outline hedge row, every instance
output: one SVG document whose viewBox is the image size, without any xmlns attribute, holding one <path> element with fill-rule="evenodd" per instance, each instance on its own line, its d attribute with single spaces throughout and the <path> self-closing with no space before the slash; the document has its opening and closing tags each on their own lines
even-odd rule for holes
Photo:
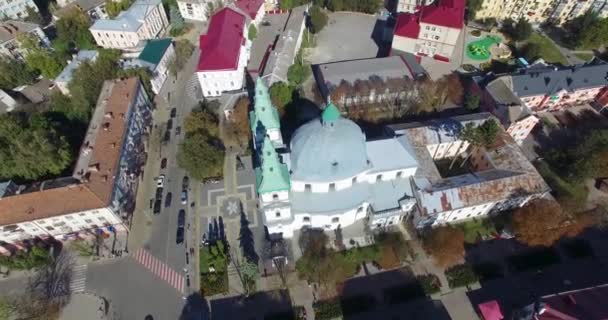
<svg viewBox="0 0 608 320">
<path fill-rule="evenodd" d="M 450 287 L 453 288 L 462 287 L 480 281 L 477 275 L 471 267 L 463 264 L 464 265 L 457 265 L 450 268 L 445 271 L 446 276 Z"/>
</svg>

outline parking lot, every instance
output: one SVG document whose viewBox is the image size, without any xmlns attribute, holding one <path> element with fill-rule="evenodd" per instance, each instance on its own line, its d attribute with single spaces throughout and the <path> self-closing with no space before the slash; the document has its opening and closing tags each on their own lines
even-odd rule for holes
<svg viewBox="0 0 608 320">
<path fill-rule="evenodd" d="M 376 57 L 379 49 L 378 45 L 372 36 L 378 17 L 359 13 L 337 12 L 328 14 L 329 19 L 325 28 L 320 32 L 316 38 L 316 47 L 312 49 L 308 53 L 308 60 L 313 64 L 323 63 L 346 60 L 358 59 Z"/>
</svg>

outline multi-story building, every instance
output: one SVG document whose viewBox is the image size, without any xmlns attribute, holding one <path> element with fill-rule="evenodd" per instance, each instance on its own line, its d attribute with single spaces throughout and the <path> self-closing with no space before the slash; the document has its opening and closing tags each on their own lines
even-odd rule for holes
<svg viewBox="0 0 608 320">
<path fill-rule="evenodd" d="M 206 34 L 200 36 L 200 57 L 197 70 L 197 75 L 204 97 L 211 97 L 220 96 L 223 92 L 237 90 L 243 88 L 245 75 L 244 71 L 250 56 L 251 41 L 246 38 L 247 32 L 246 17 L 242 14 L 230 8 L 223 8 L 211 17 L 208 29 Z"/>
<path fill-rule="evenodd" d="M 143 50 L 136 59 L 127 62 L 124 64 L 146 67 L 151 71 L 152 75 L 151 81 L 152 91 L 157 94 L 159 93 L 169 74 L 168 65 L 169 61 L 175 56 L 175 52 L 174 47 L 170 38 L 166 38 L 164 39 L 148 40 L 146 45 Z"/>
<path fill-rule="evenodd" d="M 432 4 L 433 0 L 397 0 L 396 3 L 396 12 L 401 12 L 412 13 L 416 12 L 417 8 L 420 6 Z"/>
<path fill-rule="evenodd" d="M 234 4 L 234 6 L 250 19 L 254 25 L 258 26 L 262 20 L 265 14 L 264 0 L 237 0 Z"/>
<path fill-rule="evenodd" d="M 90 19 L 93 22 L 99 19 L 108 19 L 108 15 L 105 8 L 107 2 L 103 0 L 76 0 L 68 3 L 60 9 L 53 13 L 56 20 L 60 19 L 64 15 L 72 10 L 79 10 L 85 13 Z"/>
<path fill-rule="evenodd" d="M 534 128 L 539 119 L 533 115 L 541 111 L 559 111 L 569 107 L 592 102 L 600 107 L 608 105 L 608 80 L 606 76 L 608 72 L 608 64 L 599 62 L 592 62 L 586 64 L 565 68 L 559 68 L 540 63 L 536 63 L 513 74 L 493 75 L 474 77 L 470 90 L 481 97 L 481 105 L 483 109 L 492 113 L 498 117 L 516 142 L 521 144 Z"/>
<path fill-rule="evenodd" d="M 121 12 L 115 19 L 98 19 L 89 29 L 97 44 L 102 47 L 125 50 L 135 50 L 140 49 L 145 45 L 144 40 L 155 39 L 162 35 L 165 31 L 169 24 L 167 16 L 161 0 L 136 0 L 128 10 Z"/>
<path fill-rule="evenodd" d="M 450 61 L 464 26 L 464 20 L 465 0 L 442 0 L 437 4 L 424 6 L 420 6 L 415 13 L 403 13 L 398 16 L 394 31 L 394 36 L 392 46 L 393 50 L 401 51 L 423 56 L 429 56 L 441 61 Z"/>
<path fill-rule="evenodd" d="M 73 72 L 79 67 L 82 62 L 87 61 L 94 62 L 98 56 L 98 52 L 93 50 L 81 50 L 73 58 L 63 70 L 55 79 L 54 82 L 59 90 L 65 95 L 70 95 L 70 92 L 68 86 L 71 80 L 72 80 Z"/>
<path fill-rule="evenodd" d="M 586 1 L 574 0 L 539 0 L 535 1 L 523 0 L 484 0 L 480 8 L 476 13 L 474 19 L 479 20 L 493 18 L 497 20 L 504 20 L 508 18 L 518 21 L 521 17 L 527 20 L 534 25 L 538 25 L 548 21 L 561 25 L 566 22 L 584 14 L 590 10 L 597 13 L 600 17 L 604 17 L 608 16 L 608 8 L 606 0 L 590 0 Z"/>
<path fill-rule="evenodd" d="M 0 0 L 0 18 L 7 19 L 20 19 L 24 18 L 28 16 L 27 7 L 31 7 L 33 10 L 38 11 L 38 8 L 33 0 Z"/>
<path fill-rule="evenodd" d="M 591 9 L 592 12 L 598 15 L 599 18 L 608 18 L 608 0 L 594 0 Z"/>
<path fill-rule="evenodd" d="M 4 22 L 0 22 L 0 54 L 17 59 L 23 60 L 27 54 L 27 50 L 22 48 L 19 42 L 16 38 L 19 33 L 29 33 L 39 40 L 39 44 L 44 47 L 48 47 L 50 43 L 49 39 L 38 25 L 31 23 L 16 21 L 6 21 Z"/>
<path fill-rule="evenodd" d="M 44 182 L 11 195 L 4 195 L 0 201 L 0 251 L 5 253 L 12 248 L 21 246 L 23 242 L 37 237 L 42 238 L 52 237 L 58 240 L 67 240 L 101 232 L 109 233 L 126 229 L 123 223 L 134 207 L 139 177 L 146 158 L 144 138 L 149 131 L 151 122 L 151 105 L 142 85 L 136 77 L 123 80 L 112 80 L 104 83 L 72 176 Z"/>
<path fill-rule="evenodd" d="M 417 94 L 412 86 L 413 81 L 425 77 L 426 73 L 418 63 L 413 55 L 408 52 L 402 55 L 379 58 L 361 59 L 327 63 L 312 66 L 313 74 L 322 97 L 326 98 L 326 102 L 332 102 L 343 111 L 353 106 L 372 104 L 383 104 L 390 105 L 404 100 L 410 95 Z"/>
<path fill-rule="evenodd" d="M 216 2 L 213 0 L 177 0 L 178 7 L 183 18 L 189 20 L 202 21 L 206 21 L 208 17 L 208 13 L 209 3 L 213 4 Z"/>
</svg>

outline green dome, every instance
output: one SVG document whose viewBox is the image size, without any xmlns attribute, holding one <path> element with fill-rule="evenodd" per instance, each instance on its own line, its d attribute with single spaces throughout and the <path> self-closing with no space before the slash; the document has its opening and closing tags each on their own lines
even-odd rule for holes
<svg viewBox="0 0 608 320">
<path fill-rule="evenodd" d="M 332 103 L 330 102 L 325 108 L 322 113 L 322 120 L 324 123 L 327 122 L 335 121 L 341 117 L 341 114 L 337 107 Z"/>
</svg>

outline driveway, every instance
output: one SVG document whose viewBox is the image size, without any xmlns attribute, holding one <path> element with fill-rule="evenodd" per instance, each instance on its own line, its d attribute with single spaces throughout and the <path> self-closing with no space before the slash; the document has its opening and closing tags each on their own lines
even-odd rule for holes
<svg viewBox="0 0 608 320">
<path fill-rule="evenodd" d="M 376 16 L 358 13 L 342 12 L 328 13 L 328 25 L 316 36 L 316 47 L 312 49 L 308 56 L 308 60 L 313 64 L 317 64 L 338 61 L 376 57 L 378 53 L 379 48 L 372 36 L 377 20 Z"/>
</svg>

